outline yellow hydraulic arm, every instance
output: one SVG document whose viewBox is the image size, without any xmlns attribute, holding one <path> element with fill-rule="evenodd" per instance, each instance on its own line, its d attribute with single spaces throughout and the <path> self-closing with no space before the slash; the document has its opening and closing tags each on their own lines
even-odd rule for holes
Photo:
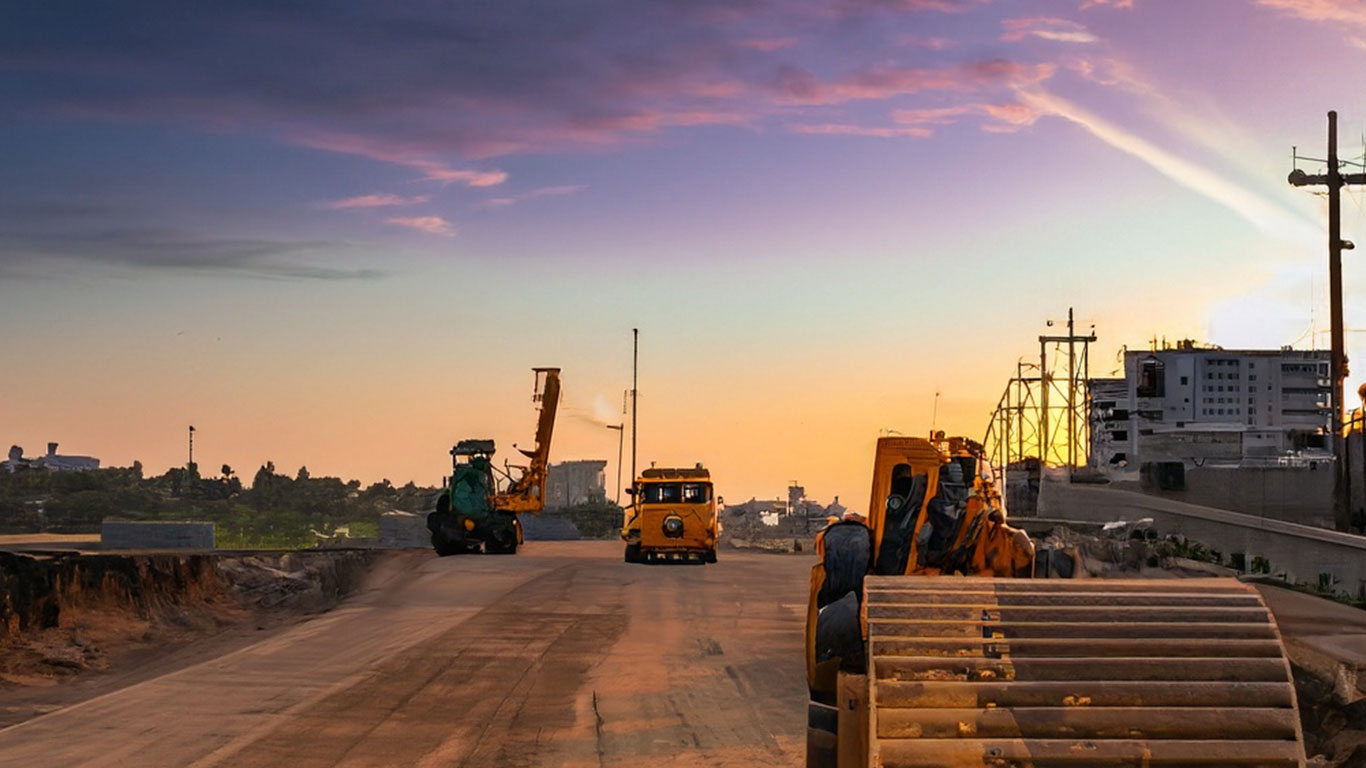
<svg viewBox="0 0 1366 768">
<path fill-rule="evenodd" d="M 533 401 L 541 403 L 534 450 L 530 451 L 517 449 L 531 461 L 529 465 L 518 479 L 512 482 L 506 490 L 496 495 L 493 508 L 515 513 L 528 512 L 539 514 L 544 508 L 545 483 L 547 476 L 549 452 L 560 394 L 559 367 L 539 367 L 533 369 L 537 378 Z"/>
</svg>

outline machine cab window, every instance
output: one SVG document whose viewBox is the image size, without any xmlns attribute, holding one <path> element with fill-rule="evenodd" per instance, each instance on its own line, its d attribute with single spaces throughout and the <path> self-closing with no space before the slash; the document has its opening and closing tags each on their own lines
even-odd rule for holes
<svg viewBox="0 0 1366 768">
<path fill-rule="evenodd" d="M 710 498 L 710 485 L 706 483 L 646 483 L 643 487 L 643 503 L 650 504 L 681 503 L 692 504 L 709 502 Z"/>
<path fill-rule="evenodd" d="M 679 503 L 681 495 L 681 483 L 646 483 L 644 487 L 644 503 L 650 504 L 665 503 Z"/>
<path fill-rule="evenodd" d="M 686 483 L 682 485 L 682 503 L 704 503 L 710 500 L 710 485 L 702 483 Z"/>
</svg>

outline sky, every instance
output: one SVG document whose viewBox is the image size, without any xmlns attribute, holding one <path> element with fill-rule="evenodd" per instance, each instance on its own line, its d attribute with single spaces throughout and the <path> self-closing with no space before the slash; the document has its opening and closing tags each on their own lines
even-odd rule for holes
<svg viewBox="0 0 1366 768">
<path fill-rule="evenodd" d="M 0 7 L 0 438 L 39 455 L 46 445 L 156 472 L 185 461 L 187 425 L 196 426 L 195 458 L 206 475 L 227 464 L 247 478 L 268 460 L 286 472 L 438 485 L 458 438 L 494 437 L 504 457 L 533 437 L 532 366 L 561 366 L 564 392 L 551 460 L 606 458 L 612 487 L 623 394 L 631 385 L 631 328 L 640 328 L 639 465 L 707 465 L 727 501 L 781 496 L 795 479 L 816 499 L 865 508 L 875 439 L 881 434 L 944 431 L 980 438 L 1018 359 L 1037 356 L 1036 336 L 1074 307 L 1081 331 L 1095 327 L 1092 373 L 1117 371 L 1123 350 L 1186 337 L 1231 348 L 1327 347 L 1326 198 L 1286 183 L 1293 155 L 1324 158 L 1327 110 L 1337 109 L 1342 157 L 1361 162 L 1366 141 L 1366 7 L 1354 0 L 601 0 L 574 2 L 62 2 Z M 1366 372 L 1366 271 L 1348 251 L 1344 269 L 1349 354 Z M 1366 241 L 1366 190 L 1345 191 L 1342 235 Z"/>
</svg>

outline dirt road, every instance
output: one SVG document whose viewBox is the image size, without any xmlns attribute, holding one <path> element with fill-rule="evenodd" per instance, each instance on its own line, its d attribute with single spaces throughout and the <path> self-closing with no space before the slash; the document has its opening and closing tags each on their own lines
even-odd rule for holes
<svg viewBox="0 0 1366 768">
<path fill-rule="evenodd" d="M 334 611 L 228 653 L 0 730 L 0 765 L 7 766 L 390 766 L 710 766 L 799 765 L 804 751 L 805 688 L 802 655 L 802 628 L 810 561 L 800 556 L 724 553 L 720 564 L 708 566 L 633 566 L 621 562 L 620 544 L 598 542 L 532 542 L 517 557 L 398 556 L 381 564 L 367 589 Z"/>
</svg>

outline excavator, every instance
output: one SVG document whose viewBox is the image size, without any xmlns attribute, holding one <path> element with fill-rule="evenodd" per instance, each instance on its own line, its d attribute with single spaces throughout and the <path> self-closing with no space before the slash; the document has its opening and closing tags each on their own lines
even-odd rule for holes
<svg viewBox="0 0 1366 768">
<path fill-rule="evenodd" d="M 1107 766 L 1304 767 L 1303 737 L 1291 671 L 1275 621 L 1256 589 L 1235 579 L 1103 579 L 1042 577 L 1054 553 L 1036 549 L 1026 533 L 1007 524 L 1004 505 L 980 444 L 935 433 L 930 438 L 884 437 L 877 440 L 869 515 L 833 520 L 818 534 L 807 614 L 808 768 L 1034 768 Z"/>
<path fill-rule="evenodd" d="M 550 446 L 560 392 L 559 367 L 533 367 L 536 378 L 532 400 L 540 404 L 534 450 L 517 450 L 530 460 L 527 466 L 506 466 L 500 469 L 492 463 L 496 442 L 490 439 L 467 439 L 459 441 L 451 450 L 454 471 L 435 501 L 435 510 L 426 516 L 433 549 L 441 556 L 483 551 L 488 554 L 514 554 L 523 541 L 522 527 L 517 515 L 524 513 L 538 514 L 543 510 Z M 499 491 L 497 473 L 502 475 L 506 487 Z M 521 473 L 514 478 L 511 473 L 515 469 Z"/>
</svg>

